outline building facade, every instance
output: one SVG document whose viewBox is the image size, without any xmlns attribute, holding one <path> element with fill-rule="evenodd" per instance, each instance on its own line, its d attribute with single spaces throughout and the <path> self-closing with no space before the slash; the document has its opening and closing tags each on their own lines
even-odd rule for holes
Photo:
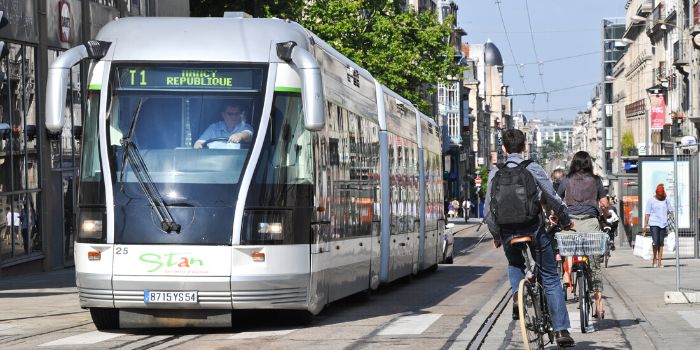
<svg viewBox="0 0 700 350">
<path fill-rule="evenodd" d="M 437 86 L 437 121 L 442 130 L 443 140 L 443 161 L 445 180 L 444 192 L 446 197 L 451 198 L 463 199 L 468 197 L 468 164 L 469 144 L 463 140 L 464 115 L 469 112 L 462 106 L 465 95 L 462 85 L 462 76 L 447 76 L 444 82 L 439 82 Z M 449 40 L 454 47 L 455 61 L 461 64 L 466 64 L 465 58 L 462 53 L 462 36 L 466 35 L 463 29 L 456 25 L 457 21 L 456 17 L 458 8 L 452 0 L 436 0 L 438 19 L 442 22 L 452 19 L 452 30 Z"/>
<path fill-rule="evenodd" d="M 0 32 L 0 40 L 4 41 L 9 50 L 9 55 L 0 61 L 0 70 L 4 77 L 0 90 L 0 276 L 31 271 L 50 270 L 72 265 L 75 192 L 79 161 L 83 103 L 85 96 L 85 66 L 73 67 L 66 102 L 67 120 L 60 139 L 49 139 L 44 127 L 45 90 L 48 67 L 61 52 L 93 38 L 102 26 L 117 17 L 151 15 L 170 15 L 189 16 L 189 3 L 185 0 L 126 0 L 0 0 L 0 7 L 8 23 Z"/>
</svg>

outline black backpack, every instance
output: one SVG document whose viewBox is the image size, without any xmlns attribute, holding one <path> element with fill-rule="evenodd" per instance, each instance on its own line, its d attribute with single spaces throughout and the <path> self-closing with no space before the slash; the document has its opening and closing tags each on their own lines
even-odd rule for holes
<svg viewBox="0 0 700 350">
<path fill-rule="evenodd" d="M 490 210 L 496 224 L 510 226 L 512 225 L 533 223 L 538 217 L 542 211 L 540 204 L 537 185 L 535 180 L 531 173 L 526 168 L 533 160 L 527 160 L 522 162 L 515 167 L 507 167 L 508 163 L 516 163 L 511 161 L 499 166 L 495 175 L 490 184 L 491 188 Z"/>
</svg>

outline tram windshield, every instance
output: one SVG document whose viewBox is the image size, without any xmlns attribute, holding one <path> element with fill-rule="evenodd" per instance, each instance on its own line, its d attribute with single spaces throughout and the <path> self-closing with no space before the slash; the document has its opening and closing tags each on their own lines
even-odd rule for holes
<svg viewBox="0 0 700 350">
<path fill-rule="evenodd" d="M 239 182 L 247 162 L 252 144 L 257 136 L 264 95 L 265 68 L 259 66 L 231 67 L 193 66 L 118 66 L 113 71 L 109 93 L 107 138 L 110 162 L 115 186 L 115 204 L 120 205 L 120 200 L 128 201 L 148 195 L 141 188 L 153 185 L 164 203 L 169 206 L 233 206 Z"/>
</svg>

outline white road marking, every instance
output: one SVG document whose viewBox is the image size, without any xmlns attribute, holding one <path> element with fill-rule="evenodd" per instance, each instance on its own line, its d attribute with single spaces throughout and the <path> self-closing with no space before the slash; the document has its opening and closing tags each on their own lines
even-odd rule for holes
<svg viewBox="0 0 700 350">
<path fill-rule="evenodd" d="M 252 339 L 266 337 L 277 336 L 281 336 L 289 334 L 295 331 L 297 329 L 290 329 L 286 330 L 264 331 L 241 332 L 228 337 L 228 339 Z"/>
<path fill-rule="evenodd" d="M 151 350 L 157 350 L 166 349 L 173 346 L 184 343 L 193 339 L 199 336 L 200 335 L 186 335 L 170 341 L 164 343 L 152 348 L 148 348 Z"/>
<path fill-rule="evenodd" d="M 0 331 L 6 330 L 12 328 L 16 327 L 15 326 L 11 324 L 5 323 L 0 323 Z"/>
<path fill-rule="evenodd" d="M 421 314 L 419 315 L 403 316 L 394 321 L 387 327 L 380 331 L 377 335 L 398 335 L 421 334 L 443 315 L 441 314 Z"/>
<path fill-rule="evenodd" d="M 88 333 L 80 334 L 60 339 L 50 342 L 39 345 L 41 347 L 57 346 L 72 345 L 84 345 L 93 344 L 114 338 L 124 335 L 123 333 L 110 333 L 98 331 L 94 331 Z"/>
<path fill-rule="evenodd" d="M 682 318 L 688 322 L 690 326 L 697 329 L 700 328 L 700 311 L 677 311 L 677 312 Z"/>
<path fill-rule="evenodd" d="M 130 344 L 120 347 L 118 348 L 121 350 L 131 350 L 140 348 L 153 343 L 159 342 L 169 337 L 171 337 L 167 335 L 162 335 L 158 336 L 148 336 L 144 338 Z"/>
</svg>

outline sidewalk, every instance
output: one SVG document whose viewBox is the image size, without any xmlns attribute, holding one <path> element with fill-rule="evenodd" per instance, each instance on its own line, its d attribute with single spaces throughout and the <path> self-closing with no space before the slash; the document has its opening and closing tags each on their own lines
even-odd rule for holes
<svg viewBox="0 0 700 350">
<path fill-rule="evenodd" d="M 700 341 L 700 304 L 665 304 L 664 292 L 676 290 L 675 256 L 665 256 L 663 268 L 651 268 L 651 262 L 632 255 L 632 248 L 622 247 L 613 252 L 608 268 L 604 270 L 604 295 L 609 299 L 619 295 L 621 301 L 631 313 L 632 319 L 620 323 L 620 327 L 633 327 L 640 326 L 648 336 L 648 339 L 634 339 L 638 346 L 655 347 L 659 349 L 695 349 Z M 700 260 L 692 259 L 681 259 L 681 291 L 700 291 Z M 615 300 L 606 300 L 606 305 L 619 304 Z M 619 319 L 621 315 L 616 313 L 615 317 Z"/>
<path fill-rule="evenodd" d="M 71 287 L 75 287 L 75 270 L 72 266 L 71 268 L 60 269 L 48 272 L 41 272 L 31 273 L 24 275 L 4 277 L 0 277 L 0 292 L 5 291 L 29 289 L 60 288 Z"/>
</svg>

